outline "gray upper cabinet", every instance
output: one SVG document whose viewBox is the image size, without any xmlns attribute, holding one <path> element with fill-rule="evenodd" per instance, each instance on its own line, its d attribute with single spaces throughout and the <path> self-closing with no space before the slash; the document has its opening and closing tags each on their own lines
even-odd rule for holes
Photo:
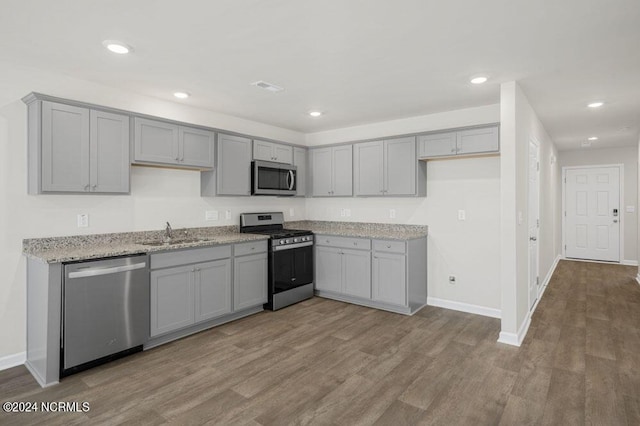
<svg viewBox="0 0 640 426">
<path fill-rule="evenodd" d="M 129 193 L 129 117 L 125 115 L 115 114 L 87 108 L 47 101 L 41 101 L 34 97 L 29 97 L 28 103 L 29 121 L 29 193 L 33 194 L 54 192 Z"/>
<path fill-rule="evenodd" d="M 277 162 L 291 164 L 293 163 L 293 147 L 291 146 L 260 140 L 253 140 L 253 160 L 260 160 Z"/>
<path fill-rule="evenodd" d="M 353 195 L 353 149 L 352 145 L 339 146 L 324 148 L 310 149 L 311 161 L 312 191 L 312 196 L 349 196 Z"/>
<path fill-rule="evenodd" d="M 307 154 L 308 150 L 303 148 L 294 147 L 293 152 L 293 165 L 295 165 L 297 169 L 296 172 L 296 196 L 306 196 L 306 186 L 308 169 L 307 164 Z"/>
<path fill-rule="evenodd" d="M 252 145 L 251 139 L 243 137 L 222 134 L 218 134 L 217 151 L 217 170 L 214 177 L 217 179 L 216 190 L 216 195 L 250 195 L 250 172 Z"/>
<path fill-rule="evenodd" d="M 436 133 L 419 136 L 418 143 L 418 154 L 421 159 L 467 155 L 495 153 L 499 153 L 499 128 L 496 124 L 491 126 L 455 131 L 450 131 L 442 133 Z"/>
<path fill-rule="evenodd" d="M 497 126 L 466 130 L 457 132 L 457 155 L 498 152 L 499 148 L 499 130 Z"/>
<path fill-rule="evenodd" d="M 214 162 L 214 133 L 209 131 L 140 117 L 135 117 L 134 122 L 134 163 L 146 163 L 166 165 L 174 167 L 213 168 Z"/>
<path fill-rule="evenodd" d="M 360 143 L 354 145 L 354 192 L 356 196 L 385 196 L 394 195 L 403 196 L 424 195 L 423 191 L 415 191 L 418 186 L 416 181 L 417 171 L 421 166 L 416 157 L 416 148 L 414 136 L 389 140 Z"/>
<path fill-rule="evenodd" d="M 101 111 L 90 110 L 90 179 L 91 191 L 106 193 L 128 193 L 130 186 L 130 170 L 129 117 Z"/>
</svg>

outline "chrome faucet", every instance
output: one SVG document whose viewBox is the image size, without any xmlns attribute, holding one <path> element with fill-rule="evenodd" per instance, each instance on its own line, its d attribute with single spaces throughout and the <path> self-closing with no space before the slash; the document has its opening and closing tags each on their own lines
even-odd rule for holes
<svg viewBox="0 0 640 426">
<path fill-rule="evenodd" d="M 166 222 L 165 235 L 165 239 L 167 240 L 171 240 L 172 238 L 172 230 L 171 226 L 169 222 Z"/>
</svg>

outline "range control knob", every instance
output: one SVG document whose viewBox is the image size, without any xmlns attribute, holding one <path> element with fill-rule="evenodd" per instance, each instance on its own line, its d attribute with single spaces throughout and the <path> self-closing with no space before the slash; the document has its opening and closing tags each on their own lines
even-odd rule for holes
<svg viewBox="0 0 640 426">
<path fill-rule="evenodd" d="M 291 243 L 291 239 L 287 239 L 284 241 L 288 244 Z"/>
<path fill-rule="evenodd" d="M 293 241 L 295 243 L 299 242 L 300 240 L 298 238 L 294 238 Z"/>
<path fill-rule="evenodd" d="M 279 244 L 282 244 L 280 245 L 285 244 L 285 240 L 281 239 L 283 240 L 279 240 Z"/>
</svg>

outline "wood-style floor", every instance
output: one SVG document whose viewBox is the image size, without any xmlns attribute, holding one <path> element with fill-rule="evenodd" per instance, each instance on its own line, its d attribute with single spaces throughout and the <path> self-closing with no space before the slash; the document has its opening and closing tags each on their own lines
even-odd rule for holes
<svg viewBox="0 0 640 426">
<path fill-rule="evenodd" d="M 0 414 L 0 424 L 141 424 L 284 425 L 288 424 L 477 425 L 583 425 L 640 425 L 640 286 L 635 282 L 636 267 L 561 261 L 536 311 L 528 334 L 521 348 L 498 344 L 499 320 L 427 306 L 413 318 L 318 298 L 275 312 L 266 312 L 63 379 L 60 385 L 41 390 L 23 366 L 0 372 L 0 401 L 89 401 L 90 412 L 66 414 Z"/>
</svg>

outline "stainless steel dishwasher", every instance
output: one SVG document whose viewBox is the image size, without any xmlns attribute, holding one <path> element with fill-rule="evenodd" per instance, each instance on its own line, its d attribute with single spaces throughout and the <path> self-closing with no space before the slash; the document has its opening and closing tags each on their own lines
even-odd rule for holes
<svg viewBox="0 0 640 426">
<path fill-rule="evenodd" d="M 149 337 L 149 272 L 147 255 L 130 256 L 93 261 L 65 264 L 64 273 L 60 376 L 63 377 L 140 350 Z"/>
</svg>

